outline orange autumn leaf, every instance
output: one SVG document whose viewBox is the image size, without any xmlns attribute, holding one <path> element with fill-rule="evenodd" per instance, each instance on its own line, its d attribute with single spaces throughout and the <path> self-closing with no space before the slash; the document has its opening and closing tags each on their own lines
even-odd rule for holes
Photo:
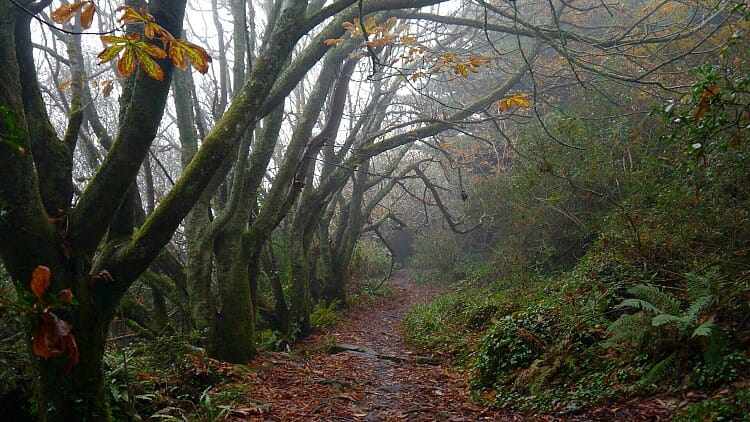
<svg viewBox="0 0 750 422">
<path fill-rule="evenodd" d="M 324 40 L 324 44 L 328 46 L 335 45 L 337 45 L 344 42 L 344 39 L 338 38 L 336 39 L 328 39 Z"/>
<path fill-rule="evenodd" d="M 87 6 L 83 10 L 81 14 L 81 24 L 84 29 L 90 28 L 92 24 L 95 11 L 95 7 L 94 3 L 89 1 Z"/>
<path fill-rule="evenodd" d="M 719 88 L 715 85 L 708 88 L 702 93 L 701 98 L 698 105 L 698 109 L 694 117 L 696 121 L 700 119 L 710 107 L 711 99 L 719 93 Z"/>
<path fill-rule="evenodd" d="M 55 22 L 59 24 L 63 24 L 68 22 L 75 17 L 76 14 L 86 7 L 93 8 L 93 3 L 90 1 L 82 1 L 74 3 L 61 5 L 60 7 L 51 12 L 50 18 Z M 90 12 L 87 10 L 83 13 L 91 13 L 93 19 L 93 10 Z M 82 25 L 85 29 L 89 27 L 83 24 L 83 17 L 82 20 Z"/>
<path fill-rule="evenodd" d="M 41 265 L 36 267 L 33 272 L 31 280 L 30 287 L 35 296 L 41 301 L 44 294 L 49 287 L 50 281 L 51 272 L 49 268 Z"/>
<path fill-rule="evenodd" d="M 154 21 L 154 17 L 147 12 L 143 7 L 138 10 L 130 6 L 120 6 L 114 11 L 117 12 L 124 11 L 123 15 L 118 19 L 122 22 L 127 24 L 136 23 L 145 23 Z"/>
<path fill-rule="evenodd" d="M 72 334 L 72 325 L 58 317 L 46 307 L 41 314 L 41 322 L 38 328 L 32 335 L 32 345 L 34 353 L 38 356 L 46 359 L 60 355 L 68 350 L 68 362 L 66 368 L 67 371 L 79 362 L 79 352 L 76 341 Z"/>
<path fill-rule="evenodd" d="M 531 103 L 527 99 L 525 95 L 517 93 L 509 97 L 504 98 L 499 101 L 498 106 L 498 111 L 501 112 L 511 109 L 512 107 L 531 108 Z"/>
<path fill-rule="evenodd" d="M 138 51 L 136 54 L 140 67 L 152 78 L 157 80 L 162 81 L 164 74 L 162 68 L 152 59 L 151 55 Z"/>
<path fill-rule="evenodd" d="M 163 80 L 163 72 L 161 68 L 153 59 L 166 57 L 167 53 L 159 47 L 147 41 L 142 40 L 138 34 L 119 36 L 104 36 L 100 37 L 103 42 L 112 44 L 99 53 L 100 64 L 104 63 L 113 59 L 122 53 L 122 57 L 117 61 L 117 70 L 124 77 L 128 77 L 135 71 L 137 64 L 153 79 Z"/>
<path fill-rule="evenodd" d="M 71 290 L 69 289 L 64 289 L 60 291 L 59 291 L 56 296 L 59 304 L 60 304 L 60 306 L 64 307 L 71 303 L 71 302 L 73 298 L 73 294 Z"/>
<path fill-rule="evenodd" d="M 125 78 L 129 77 L 136 69 L 136 62 L 135 55 L 131 49 L 126 49 L 122 57 L 118 60 L 117 67 L 118 72 Z"/>
<path fill-rule="evenodd" d="M 208 71 L 209 64 L 212 60 L 211 56 L 206 51 L 203 47 L 182 39 L 171 40 L 168 47 L 169 53 L 169 57 L 174 66 L 184 71 L 187 67 L 185 60 L 185 57 L 197 71 L 204 74 Z"/>
</svg>

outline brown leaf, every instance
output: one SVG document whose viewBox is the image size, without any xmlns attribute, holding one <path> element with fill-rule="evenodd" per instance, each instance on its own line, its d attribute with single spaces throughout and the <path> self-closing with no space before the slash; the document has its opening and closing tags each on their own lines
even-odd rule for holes
<svg viewBox="0 0 750 422">
<path fill-rule="evenodd" d="M 104 97 L 108 97 L 111 93 L 113 88 L 113 84 L 111 79 L 107 80 L 102 83 L 102 93 Z"/>
<path fill-rule="evenodd" d="M 198 72 L 205 74 L 208 70 L 209 64 L 212 60 L 204 48 L 183 39 L 177 39 L 169 42 L 169 57 L 174 65 L 184 71 L 186 68 L 185 56 L 187 59 Z"/>
<path fill-rule="evenodd" d="M 69 289 L 63 289 L 57 293 L 57 299 L 58 301 L 63 307 L 67 305 L 71 302 L 73 298 L 73 294 L 71 290 Z"/>
<path fill-rule="evenodd" d="M 129 77 L 136 69 L 136 59 L 135 54 L 132 49 L 126 49 L 122 57 L 118 60 L 117 67 L 119 73 L 125 78 Z"/>
<path fill-rule="evenodd" d="M 58 317 L 47 308 L 45 308 L 40 315 L 41 322 L 37 331 L 32 334 L 32 344 L 34 353 L 38 356 L 46 359 L 60 355 L 67 350 L 69 355 L 66 371 L 79 362 L 79 351 L 75 340 L 72 334 L 72 325 Z"/>
<path fill-rule="evenodd" d="M 37 266 L 32 273 L 32 277 L 30 285 L 32 291 L 37 298 L 41 301 L 44 294 L 49 286 L 50 280 L 51 272 L 49 268 L 45 266 Z"/>
<path fill-rule="evenodd" d="M 85 29 L 90 28 L 92 24 L 94 15 L 96 9 L 93 2 L 89 1 L 86 6 L 83 10 L 81 14 L 81 26 Z"/>
<path fill-rule="evenodd" d="M 33 335 L 33 348 L 36 355 L 44 358 L 48 358 L 60 355 L 64 352 L 62 338 L 70 334 L 72 326 L 65 321 L 60 319 L 46 308 L 41 314 L 41 323 L 38 329 Z"/>
<path fill-rule="evenodd" d="M 59 24 L 64 24 L 71 20 L 86 4 L 91 2 L 86 1 L 84 2 L 80 2 L 69 4 L 64 4 L 59 7 L 52 12 L 50 16 L 53 21 Z"/>
<path fill-rule="evenodd" d="M 710 107 L 710 103 L 712 98 L 719 93 L 719 88 L 715 85 L 708 88 L 702 93 L 701 98 L 698 105 L 698 109 L 694 117 L 696 121 L 700 119 Z"/>
<path fill-rule="evenodd" d="M 324 40 L 324 44 L 328 46 L 335 45 L 339 44 L 344 42 L 344 39 L 339 38 L 337 39 L 328 39 Z"/>
<path fill-rule="evenodd" d="M 70 88 L 72 84 L 73 80 L 72 79 L 68 79 L 60 84 L 58 87 L 59 90 L 66 90 Z"/>
<path fill-rule="evenodd" d="M 147 12 L 143 7 L 138 10 L 130 6 L 120 6 L 114 11 L 117 12 L 123 11 L 123 15 L 118 19 L 123 23 L 129 24 L 134 23 L 146 23 L 154 21 L 154 17 Z"/>
</svg>

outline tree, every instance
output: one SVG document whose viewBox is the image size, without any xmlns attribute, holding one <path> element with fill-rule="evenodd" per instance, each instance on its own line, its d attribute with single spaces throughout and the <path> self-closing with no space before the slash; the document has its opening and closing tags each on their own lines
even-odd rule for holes
<svg viewBox="0 0 750 422">
<path fill-rule="evenodd" d="M 138 225 L 136 213 L 142 206 L 136 182 L 164 116 L 175 64 L 161 59 L 156 45 L 132 33 L 124 37 L 105 36 L 110 45 L 99 58 L 110 59 L 121 53 L 117 69 L 126 76 L 122 84 L 118 129 L 92 177 L 85 186 L 77 186 L 73 177 L 75 149 L 86 142 L 80 131 L 84 120 L 97 127 L 82 80 L 85 66 L 74 52 L 69 54 L 72 94 L 64 134 L 58 138 L 43 97 L 34 63 L 31 23 L 52 1 L 1 0 L 0 9 L 0 92 L 5 122 L 0 150 L 0 200 L 5 211 L 0 226 L 0 255 L 22 297 L 30 292 L 33 271 L 41 266 L 50 268 L 50 293 L 68 289 L 78 302 L 60 312 L 59 317 L 71 325 L 81 360 L 66 372 L 66 356 L 33 359 L 36 399 L 42 420 L 109 418 L 104 398 L 102 358 L 110 324 L 129 288 L 159 256 L 191 209 L 186 225 L 192 230 L 187 282 L 192 318 L 213 337 L 236 336 L 226 347 L 211 346 L 210 352 L 227 360 L 241 361 L 253 354 L 253 279 L 258 273 L 258 258 L 273 231 L 288 215 L 295 272 L 292 310 L 304 330 L 309 319 L 308 250 L 327 207 L 352 179 L 357 195 L 350 208 L 350 231 L 342 235 L 341 262 L 349 261 L 353 243 L 362 229 L 363 214 L 356 207 L 367 184 L 357 169 L 373 168 L 371 158 L 448 130 L 459 130 L 475 122 L 476 116 L 538 81 L 540 61 L 563 57 L 557 69 L 571 68 L 568 78 L 579 77 L 579 73 L 625 81 L 663 82 L 645 77 L 691 52 L 677 49 L 656 63 L 630 73 L 616 72 L 599 55 L 589 56 L 588 47 L 621 60 L 640 57 L 629 48 L 688 39 L 706 29 L 705 20 L 722 19 L 721 10 L 700 20 L 641 32 L 641 23 L 662 17 L 660 4 L 636 13 L 611 16 L 613 32 L 597 32 L 573 19 L 584 9 L 598 19 L 612 11 L 595 3 L 580 9 L 550 2 L 549 9 L 531 5 L 477 3 L 492 20 L 420 13 L 414 8 L 442 2 L 438 0 L 344 0 L 325 5 L 325 1 L 270 1 L 263 45 L 255 51 L 249 46 L 234 59 L 232 99 L 224 88 L 216 102 L 213 127 L 203 133 L 199 149 L 185 148 L 185 169 L 170 191 Z M 332 96 L 326 131 L 340 126 L 337 89 L 347 78 L 334 79 L 332 70 L 357 65 L 346 57 L 346 49 L 363 41 L 372 74 L 393 70 L 417 89 L 429 84 L 429 76 L 465 77 L 489 63 L 477 55 L 438 50 L 438 43 L 420 43 L 405 34 L 393 42 L 394 16 L 458 26 L 461 37 L 451 40 L 469 49 L 485 37 L 493 50 L 512 46 L 514 54 L 490 89 L 457 100 L 443 118 L 423 116 L 386 127 L 376 120 L 372 132 L 348 134 L 351 142 L 335 153 L 335 166 L 317 174 L 312 163 L 321 153 L 326 157 L 323 138 L 336 138 L 329 132 L 317 140 L 311 136 L 327 96 Z M 323 68 L 295 129 L 265 198 L 258 197 L 284 116 L 278 116 L 288 95 L 324 56 Z M 169 34 L 182 34 L 185 0 L 150 2 L 146 10 Z M 175 102 L 184 146 L 196 145 L 193 123 L 183 98 L 185 81 L 175 80 Z M 219 301 L 201 302 L 211 267 L 216 267 Z M 237 14 L 234 33 L 244 33 L 245 4 L 231 2 Z M 232 193 L 216 215 L 210 198 L 231 188 Z M 129 22 L 128 31 L 153 31 L 150 20 Z M 27 331 L 30 342 L 40 321 L 32 313 Z M 229 84 L 228 67 L 220 61 L 219 83 Z M 394 69 L 395 52 L 403 53 L 404 69 Z M 373 15 L 381 10 L 394 10 L 387 18 Z M 220 321 L 216 305 L 231 316 Z M 451 97 L 444 85 L 438 99 Z M 247 37 L 234 36 L 236 44 Z"/>
</svg>

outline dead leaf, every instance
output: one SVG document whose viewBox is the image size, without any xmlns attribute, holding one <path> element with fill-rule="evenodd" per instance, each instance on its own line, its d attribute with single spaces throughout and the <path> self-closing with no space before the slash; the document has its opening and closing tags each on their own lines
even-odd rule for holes
<svg viewBox="0 0 750 422">
<path fill-rule="evenodd" d="M 57 299 L 61 306 L 64 307 L 69 304 L 72 300 L 73 298 L 73 294 L 71 290 L 69 289 L 63 289 L 57 293 Z"/>
<path fill-rule="evenodd" d="M 49 287 L 51 272 L 49 268 L 45 266 L 40 265 L 35 268 L 32 274 L 31 284 L 30 286 L 32 291 L 37 298 L 41 301 L 44 294 Z"/>
<path fill-rule="evenodd" d="M 72 325 L 58 317 L 47 308 L 45 308 L 40 315 L 41 322 L 36 332 L 32 333 L 32 344 L 34 353 L 38 356 L 46 359 L 53 357 L 58 356 L 67 351 L 69 356 L 66 370 L 68 370 L 78 363 L 79 359 L 79 353 L 77 344 L 72 334 Z"/>
<path fill-rule="evenodd" d="M 710 107 L 710 103 L 713 97 L 719 93 L 719 88 L 715 85 L 708 88 L 702 93 L 701 98 L 698 105 L 698 109 L 695 115 L 695 119 L 696 121 L 700 119 Z"/>
</svg>

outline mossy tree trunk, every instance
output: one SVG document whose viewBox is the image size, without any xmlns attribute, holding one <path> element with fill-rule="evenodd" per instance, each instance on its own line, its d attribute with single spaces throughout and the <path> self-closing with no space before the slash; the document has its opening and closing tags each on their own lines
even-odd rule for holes
<svg viewBox="0 0 750 422">
<path fill-rule="evenodd" d="M 246 243 L 242 241 L 242 229 L 225 231 L 217 238 L 215 255 L 216 263 L 216 272 L 218 283 L 218 308 L 215 312 L 206 342 L 206 350 L 209 355 L 220 360 L 237 363 L 246 363 L 255 353 L 255 328 L 254 309 L 251 299 L 248 272 L 249 249 Z"/>
</svg>

